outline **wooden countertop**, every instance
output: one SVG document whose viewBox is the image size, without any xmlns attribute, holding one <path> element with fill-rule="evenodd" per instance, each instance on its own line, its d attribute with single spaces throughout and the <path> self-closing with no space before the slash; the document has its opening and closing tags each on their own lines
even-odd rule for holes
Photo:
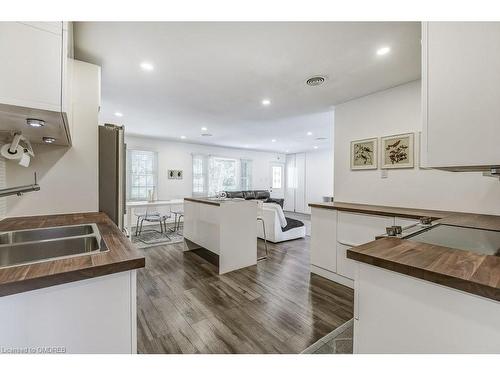
<svg viewBox="0 0 500 375">
<path fill-rule="evenodd" d="M 384 238 L 347 250 L 347 258 L 362 262 L 418 278 L 460 290 L 495 300 L 500 302 L 500 257 L 434 245 L 396 238 Z M 474 228 L 494 230 L 500 230 L 500 216 L 472 214 L 463 214 L 455 213 L 441 219 L 439 223 L 464 226 Z"/>
<path fill-rule="evenodd" d="M 457 213 L 457 212 L 422 209 L 385 206 L 362 204 L 342 202 L 326 202 L 324 203 L 310 203 L 309 206 L 313 208 L 320 208 L 366 214 L 371 214 L 385 216 L 394 216 L 417 219 L 426 216 L 435 219 L 443 218 Z"/>
<path fill-rule="evenodd" d="M 221 204 L 239 202 L 247 202 L 246 200 L 237 198 L 229 198 L 222 200 L 211 199 L 207 197 L 194 198 L 190 197 L 187 197 L 183 200 L 187 201 L 199 203 L 216 206 L 220 206 Z"/>
<path fill-rule="evenodd" d="M 110 274 L 145 267 L 145 261 L 144 257 L 109 218 L 105 213 L 89 213 L 69 214 L 8 218 L 0 221 L 0 231 L 4 231 L 79 224 L 96 223 L 109 251 L 99 253 L 24 265 L 14 266 L 0 269 L 0 296 L 4 296 L 61 284 Z"/>
</svg>

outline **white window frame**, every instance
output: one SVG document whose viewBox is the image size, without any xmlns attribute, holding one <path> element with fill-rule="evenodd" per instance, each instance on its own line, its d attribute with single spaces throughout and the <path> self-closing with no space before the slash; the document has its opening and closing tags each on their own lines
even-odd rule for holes
<svg viewBox="0 0 500 375">
<path fill-rule="evenodd" d="M 155 195 L 157 193 L 158 185 L 158 157 L 157 152 L 152 150 L 142 149 L 129 148 L 127 151 L 127 200 L 132 201 L 141 201 L 148 200 L 148 191 L 152 189 Z M 153 179 L 153 185 L 147 185 L 147 184 L 143 187 L 146 191 L 145 195 L 138 196 L 132 197 L 132 185 L 134 174 L 132 171 L 132 158 L 134 153 L 151 153 L 153 157 L 153 166 L 152 173 L 145 174 L 146 178 L 150 175 L 152 175 Z M 143 186 L 139 186 L 140 189 Z"/>
</svg>

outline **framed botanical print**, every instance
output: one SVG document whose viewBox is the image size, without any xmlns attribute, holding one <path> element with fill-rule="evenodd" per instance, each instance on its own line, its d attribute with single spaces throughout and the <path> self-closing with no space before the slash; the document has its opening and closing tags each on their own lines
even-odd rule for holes
<svg viewBox="0 0 500 375">
<path fill-rule="evenodd" d="M 382 151 L 381 155 L 382 169 L 410 168 L 414 167 L 414 133 L 403 134 L 383 137 L 381 139 L 381 147 Z"/>
<path fill-rule="evenodd" d="M 378 138 L 371 138 L 362 140 L 352 141 L 350 150 L 351 154 L 351 170 L 360 170 L 377 169 L 377 150 Z"/>
</svg>

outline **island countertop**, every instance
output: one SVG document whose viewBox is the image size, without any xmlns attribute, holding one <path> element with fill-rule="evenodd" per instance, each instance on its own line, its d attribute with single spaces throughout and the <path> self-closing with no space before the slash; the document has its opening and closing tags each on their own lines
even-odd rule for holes
<svg viewBox="0 0 500 375">
<path fill-rule="evenodd" d="M 347 250 L 347 258 L 390 270 L 477 295 L 495 300 L 500 302 L 500 257 L 491 255 L 485 255 L 474 252 L 417 242 L 410 239 L 401 239 L 390 237 L 370 242 Z M 437 222 L 442 223 L 480 229 L 500 230 L 500 216 L 488 215 L 451 213 Z"/>
<path fill-rule="evenodd" d="M 59 259 L 50 260 L 29 264 L 13 266 L 0 269 L 0 296 L 4 296 L 90 278 L 141 268 L 145 266 L 145 258 L 109 218 L 105 213 L 93 212 L 95 213 L 83 213 L 22 217 L 8 218 L 0 221 L 0 231 L 5 231 L 82 224 L 96 223 L 102 237 L 108 248 L 108 251 Z"/>
</svg>

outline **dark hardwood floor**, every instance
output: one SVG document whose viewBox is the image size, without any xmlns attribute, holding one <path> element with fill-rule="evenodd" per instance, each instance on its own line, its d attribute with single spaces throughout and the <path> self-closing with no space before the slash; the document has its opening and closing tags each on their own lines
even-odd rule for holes
<svg viewBox="0 0 500 375">
<path fill-rule="evenodd" d="M 194 253 L 182 251 L 183 243 L 145 249 L 146 267 L 138 271 L 138 353 L 299 353 L 313 343 L 348 320 L 353 317 L 353 290 L 309 273 L 309 238 L 274 245 L 269 243 L 271 256 L 254 266 L 219 276 L 216 267 Z M 259 255 L 263 255 L 263 242 L 259 240 Z"/>
</svg>

